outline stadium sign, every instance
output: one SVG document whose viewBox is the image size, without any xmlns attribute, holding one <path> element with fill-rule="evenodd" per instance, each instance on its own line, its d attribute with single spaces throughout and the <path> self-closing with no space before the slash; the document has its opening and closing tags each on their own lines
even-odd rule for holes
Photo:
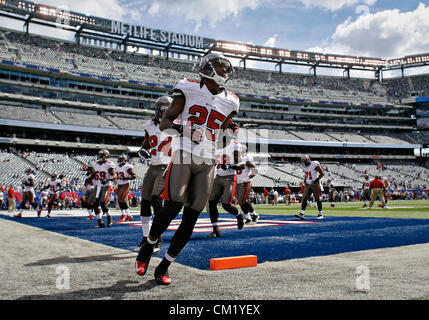
<svg viewBox="0 0 429 320">
<path fill-rule="evenodd" d="M 163 30 L 155 29 L 143 26 L 126 24 L 119 21 L 111 20 L 111 34 L 127 35 L 127 34 L 131 37 L 146 40 L 181 46 L 192 47 L 192 48 L 203 49 L 205 48 L 204 41 L 203 37 L 181 33 L 172 32 Z"/>
</svg>

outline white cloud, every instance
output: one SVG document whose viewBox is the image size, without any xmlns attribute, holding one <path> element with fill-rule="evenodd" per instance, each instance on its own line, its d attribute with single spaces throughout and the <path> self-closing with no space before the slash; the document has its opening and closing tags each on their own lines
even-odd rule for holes
<svg viewBox="0 0 429 320">
<path fill-rule="evenodd" d="M 72 11 L 109 19 L 120 20 L 125 16 L 126 12 L 126 7 L 122 6 L 119 2 L 119 0 L 105 0 L 101 1 L 93 0 L 76 0 L 72 1 L 66 0 L 41 0 L 40 3 L 43 4 L 58 7 Z"/>
<path fill-rule="evenodd" d="M 415 10 L 401 13 L 399 9 L 381 11 L 373 14 L 360 15 L 356 20 L 349 18 L 341 24 L 337 26 L 336 31 L 327 42 L 311 49 L 309 51 L 344 54 L 388 58 L 395 58 L 413 54 L 429 52 L 429 8 L 421 2 Z"/>
<path fill-rule="evenodd" d="M 276 41 L 278 37 L 278 34 L 276 34 L 267 39 L 267 41 L 265 41 L 264 46 L 271 47 L 275 47 Z"/>
<path fill-rule="evenodd" d="M 323 8 L 328 10 L 335 11 L 340 9 L 344 7 L 348 7 L 356 5 L 357 7 L 358 5 L 362 6 L 362 4 L 367 5 L 373 5 L 378 1 L 376 0 L 327 0 L 323 1 L 317 0 L 298 0 L 302 3 L 308 8 L 313 7 Z"/>
<path fill-rule="evenodd" d="M 202 2 L 198 0 L 178 0 L 174 1 L 166 0 L 159 0 L 151 4 L 148 12 L 153 16 L 160 16 L 165 13 L 171 15 L 177 16 L 179 19 L 183 19 L 195 22 L 195 30 L 198 30 L 203 24 L 207 24 L 211 27 L 213 27 L 219 22 L 226 18 L 237 15 L 243 10 L 248 8 L 255 9 L 265 0 L 206 0 Z"/>
</svg>

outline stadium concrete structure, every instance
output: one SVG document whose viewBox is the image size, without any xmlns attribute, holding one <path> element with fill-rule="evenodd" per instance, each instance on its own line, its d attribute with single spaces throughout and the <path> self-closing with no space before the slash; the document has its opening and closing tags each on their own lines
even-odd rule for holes
<svg viewBox="0 0 429 320">
<path fill-rule="evenodd" d="M 9 30 L 6 24 L 0 28 L 0 148 L 6 152 L 0 153 L 1 185 L 20 184 L 25 167 L 38 167 L 37 182 L 44 180 L 53 172 L 64 173 L 70 180 L 83 177 L 82 168 L 101 149 L 106 148 L 115 156 L 125 152 L 134 157 L 138 178 L 134 183 L 137 190 L 148 167 L 137 159 L 136 153 L 143 140 L 145 122 L 154 116 L 154 100 L 163 95 L 170 94 L 175 83 L 182 78 L 198 79 L 196 68 L 202 56 L 209 52 L 221 52 L 230 58 L 241 60 L 235 68 L 235 76 L 227 86 L 241 98 L 240 112 L 234 120 L 240 124 L 239 139 L 250 146 L 261 168 L 253 183 L 256 188 L 290 186 L 298 189 L 303 173 L 296 164 L 302 155 L 307 154 L 321 162 L 328 173 L 325 177 L 341 188 L 361 188 L 362 174 L 379 175 L 387 176 L 400 189 L 426 190 L 429 179 L 428 161 L 425 157 L 429 134 L 429 75 L 405 76 L 404 70 L 429 65 L 429 53 L 389 60 L 378 58 L 315 53 L 257 46 L 211 39 L 115 21 L 26 1 L 0 0 L 0 16 L 22 22 L 25 31 Z M 75 41 L 54 38 L 31 33 L 31 26 L 36 24 L 70 31 Z M 276 70 L 251 69 L 246 66 L 249 60 L 276 64 Z M 334 68 L 343 70 L 343 77 L 318 75 L 319 68 Z M 308 66 L 309 74 L 290 73 L 284 70 L 287 65 Z M 354 69 L 375 74 L 372 79 L 350 77 Z M 402 77 L 384 78 L 384 72 L 401 69 Z"/>
</svg>

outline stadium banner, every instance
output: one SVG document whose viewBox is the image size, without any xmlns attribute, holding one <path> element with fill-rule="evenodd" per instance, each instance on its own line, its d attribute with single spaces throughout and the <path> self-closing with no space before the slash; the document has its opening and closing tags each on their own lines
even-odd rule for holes
<svg viewBox="0 0 429 320">
<path fill-rule="evenodd" d="M 172 32 L 163 30 L 155 29 L 148 27 L 123 23 L 119 21 L 111 20 L 111 27 L 110 34 L 127 35 L 127 34 L 131 37 L 139 39 L 146 40 L 168 44 L 188 47 L 200 49 L 205 49 L 214 41 L 198 36 L 181 33 Z"/>
</svg>

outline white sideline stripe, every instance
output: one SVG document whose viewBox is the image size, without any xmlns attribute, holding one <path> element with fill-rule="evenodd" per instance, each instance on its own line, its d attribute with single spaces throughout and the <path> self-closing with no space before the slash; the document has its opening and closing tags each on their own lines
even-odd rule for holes
<svg viewBox="0 0 429 320">
<path fill-rule="evenodd" d="M 314 221 L 285 221 L 277 220 L 273 221 L 269 220 L 258 220 L 257 224 L 251 225 L 245 225 L 244 228 L 254 228 L 275 226 L 293 224 L 305 224 L 318 223 Z M 203 217 L 202 219 L 198 219 L 193 232 L 200 233 L 205 232 L 209 232 L 213 231 L 211 223 L 206 222 L 211 220 Z M 237 229 L 236 219 L 220 218 L 218 224 L 218 225 L 221 230 L 226 230 Z M 171 231 L 176 231 L 181 223 L 181 220 L 174 219 L 170 224 L 170 225 L 167 229 Z M 137 226 L 141 226 L 141 222 L 134 220 L 136 221 L 114 222 L 120 224 L 127 224 Z M 221 220 L 229 220 L 225 222 Z"/>
</svg>

